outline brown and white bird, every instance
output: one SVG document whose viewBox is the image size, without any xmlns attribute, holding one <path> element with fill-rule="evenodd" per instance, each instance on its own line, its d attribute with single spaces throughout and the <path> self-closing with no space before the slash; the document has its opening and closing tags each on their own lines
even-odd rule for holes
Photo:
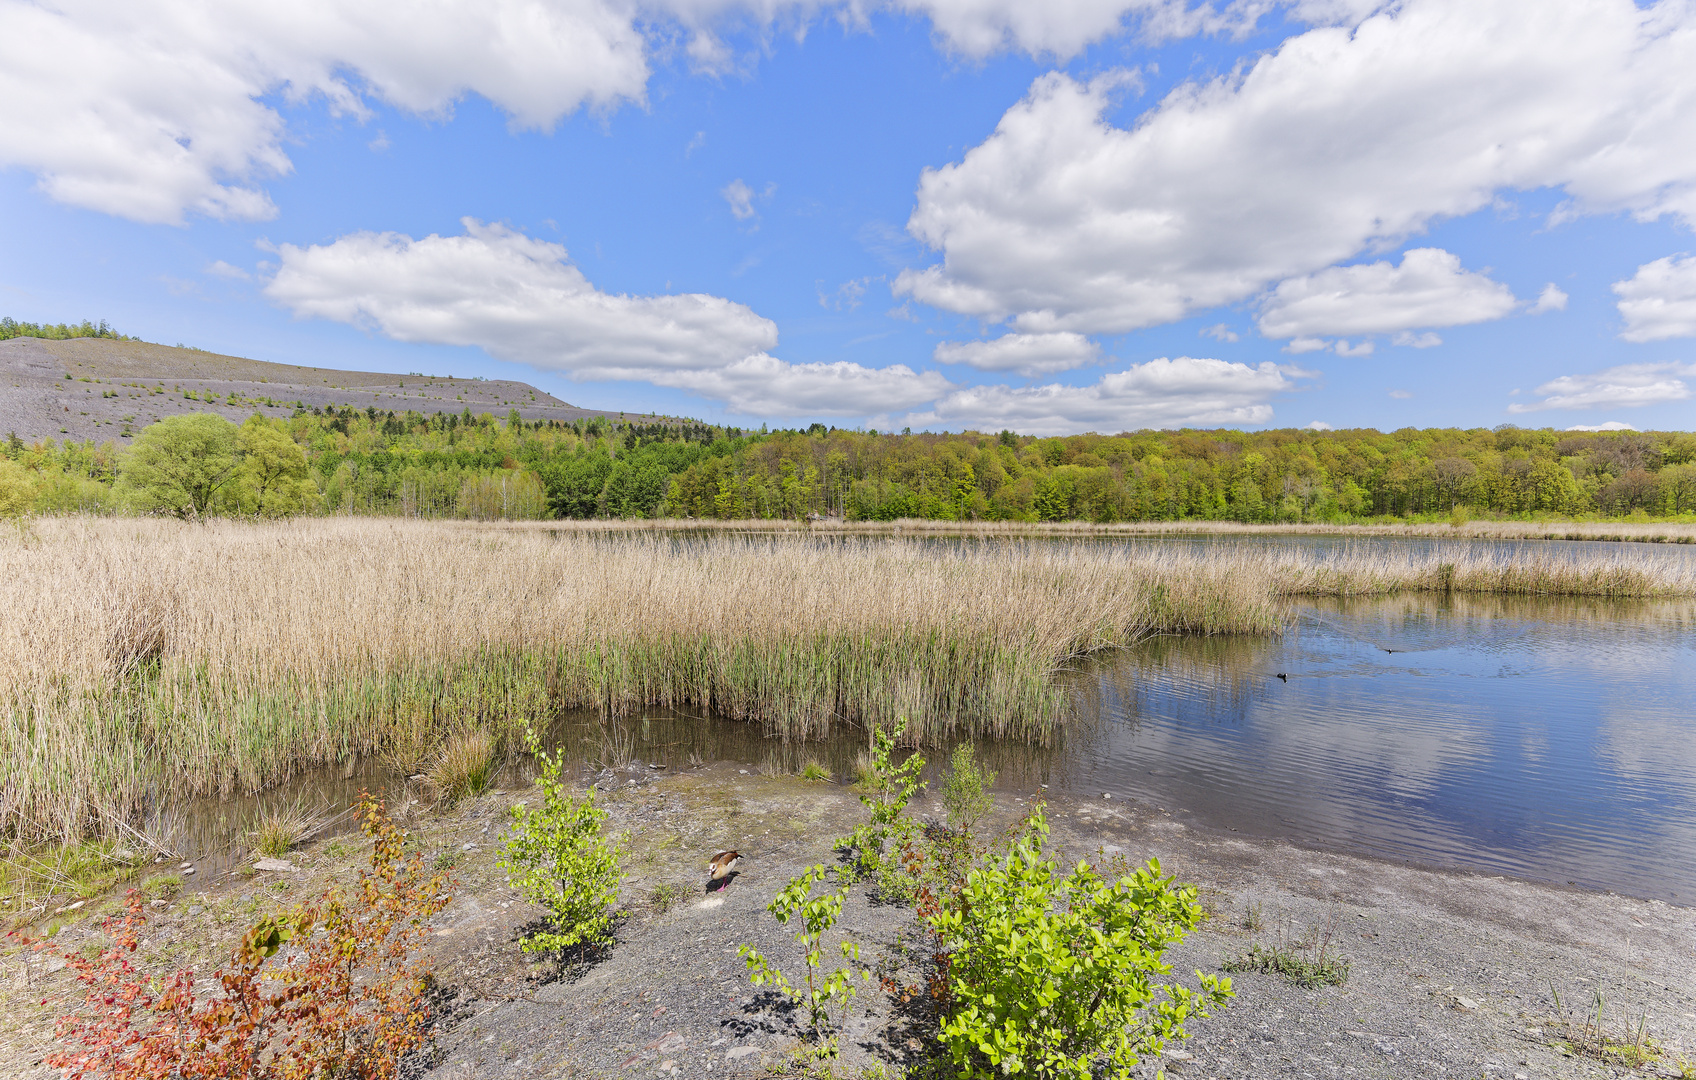
<svg viewBox="0 0 1696 1080">
<path fill-rule="evenodd" d="M 709 875 L 708 888 L 712 889 L 713 883 L 725 880 L 741 859 L 739 852 L 731 850 L 717 852 L 713 855 L 708 865 Z"/>
</svg>

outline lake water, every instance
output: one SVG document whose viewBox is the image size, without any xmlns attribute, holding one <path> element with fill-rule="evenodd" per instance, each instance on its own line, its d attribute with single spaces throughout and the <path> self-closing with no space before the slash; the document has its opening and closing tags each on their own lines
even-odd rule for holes
<svg viewBox="0 0 1696 1080">
<path fill-rule="evenodd" d="M 1006 790 L 1050 790 L 1144 800 L 1206 827 L 1431 865 L 1502 873 L 1696 905 L 1696 603 L 1419 595 L 1355 601 L 1303 601 L 1292 604 L 1283 638 L 1161 638 L 1090 660 L 1062 676 L 1078 714 L 1049 747 L 985 746 Z M 563 716 L 553 738 L 582 763 L 639 760 L 681 769 L 694 760 L 731 760 L 789 771 L 814 758 L 846 778 L 866 740 L 857 732 L 800 747 L 765 740 L 759 727 L 675 711 L 617 719 Z M 1195 546 L 1293 549 L 1322 556 L 1366 549 L 1420 555 L 1483 550 L 1496 554 L 1594 555 L 1689 563 L 1696 546 L 1524 541 L 1373 540 L 1277 535 L 1086 541 L 1136 550 Z M 380 788 L 401 778 L 362 769 L 354 776 L 328 771 L 302 778 L 286 791 L 169 811 L 152 825 L 186 853 L 226 851 L 232 831 L 261 804 L 304 797 L 341 806 L 362 784 Z M 833 537 L 819 543 L 888 543 L 885 537 Z M 518 761 L 501 782 L 523 783 L 525 763 Z M 987 541 L 926 538 L 938 545 Z"/>
<path fill-rule="evenodd" d="M 1057 776 L 1072 790 L 1146 800 L 1213 827 L 1440 866 L 1474 868 L 1696 905 L 1696 605 L 1692 604 L 1420 596 L 1298 604 L 1284 638 L 1163 638 L 1096 660 L 1070 678 L 1082 721 L 1069 732 Z"/>
</svg>

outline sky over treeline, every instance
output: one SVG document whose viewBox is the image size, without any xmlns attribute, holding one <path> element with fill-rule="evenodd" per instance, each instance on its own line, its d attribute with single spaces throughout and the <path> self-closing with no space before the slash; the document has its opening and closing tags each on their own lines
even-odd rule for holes
<svg viewBox="0 0 1696 1080">
<path fill-rule="evenodd" d="M 444 0 L 431 4 L 158 0 L 0 0 L 0 201 L 0 313 L 33 323 L 101 319 L 144 339 L 298 364 L 528 380 L 578 405 L 730 421 L 1060 434 L 1190 426 L 1691 428 L 1696 417 L 1696 5 L 1624 0 L 903 0 L 833 3 L 804 0 Z"/>
</svg>

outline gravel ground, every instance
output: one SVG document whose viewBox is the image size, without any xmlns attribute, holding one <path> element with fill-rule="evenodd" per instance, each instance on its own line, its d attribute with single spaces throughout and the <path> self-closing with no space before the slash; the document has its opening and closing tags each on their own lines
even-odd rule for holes
<svg viewBox="0 0 1696 1080">
<path fill-rule="evenodd" d="M 1193 1038 L 1141 1071 L 1179 1077 L 1532 1078 L 1678 1074 L 1677 1054 L 1696 1059 L 1696 910 L 1491 876 L 1440 872 L 1204 832 L 1153 809 L 1116 801 L 1054 798 L 1049 809 L 1052 851 L 1072 858 L 1098 852 L 1161 860 L 1163 868 L 1198 884 L 1214 918 L 1167 955 L 1177 979 L 1210 970 L 1254 944 L 1296 946 L 1318 934 L 1351 963 L 1345 985 L 1309 990 L 1259 972 L 1233 975 L 1238 996 L 1223 1013 L 1192 1025 Z M 830 858 L 830 839 L 848 832 L 864 813 L 851 792 L 833 785 L 763 775 L 752 765 L 722 762 L 673 776 L 638 767 L 603 776 L 613 825 L 631 835 L 623 920 L 616 945 L 594 965 L 565 975 L 521 957 L 515 940 L 539 913 L 516 898 L 494 866 L 505 809 L 519 793 L 488 794 L 445 815 L 419 813 L 410 824 L 429 852 L 459 851 L 460 894 L 440 918 L 430 948 L 444 983 L 455 995 L 424 1074 L 432 1080 L 671 1076 L 748 1076 L 792 1073 L 800 1018 L 748 983 L 735 947 L 751 942 L 787 971 L 798 968 L 798 948 L 763 908 L 792 875 Z M 358 862 L 320 843 L 293 856 L 302 874 L 224 877 L 175 902 L 152 944 L 178 962 L 227 950 L 255 893 L 282 899 L 313 889 Z M 843 1030 L 837 1076 L 896 1075 L 922 1045 L 875 983 L 864 983 Z M 1574 1019 L 1602 992 L 1605 1024 L 1618 1035 L 1629 1018 L 1668 1050 L 1655 1065 L 1637 1071 L 1563 1053 L 1555 1036 L 1553 987 Z M 53 1008 L 34 1001 L 70 990 L 66 976 L 35 973 L 26 991 L 21 972 L 1 1001 L 0 1055 L 16 1058 L 0 1075 L 46 1077 L 37 1066 Z M 911 910 L 872 903 L 856 888 L 839 923 L 871 964 L 898 965 Z M 735 847 L 747 856 L 729 888 L 705 890 L 705 860 L 719 847 Z M 1024 808 L 1017 793 L 1002 793 L 996 825 L 1010 821 Z M 923 795 L 912 808 L 923 816 L 941 812 Z M 73 946 L 88 924 L 64 932 Z"/>
</svg>

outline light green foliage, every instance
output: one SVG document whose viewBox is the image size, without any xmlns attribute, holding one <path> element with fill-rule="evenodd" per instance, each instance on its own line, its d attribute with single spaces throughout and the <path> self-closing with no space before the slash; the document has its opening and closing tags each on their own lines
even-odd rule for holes
<svg viewBox="0 0 1696 1080">
<path fill-rule="evenodd" d="M 144 429 L 120 470 L 120 487 L 133 507 L 144 512 L 163 511 L 185 518 L 205 516 L 215 496 L 236 476 L 239 465 L 236 426 L 216 414 L 202 413 L 170 416 Z"/>
<path fill-rule="evenodd" d="M 263 517 L 288 516 L 313 509 L 318 501 L 317 488 L 311 477 L 305 451 L 291 439 L 283 425 L 256 414 L 241 426 L 237 440 L 241 458 L 242 501 Z"/>
<path fill-rule="evenodd" d="M 35 488 L 28 471 L 6 457 L 0 457 L 0 518 L 12 517 L 25 513 L 33 507 L 35 500 Z"/>
<path fill-rule="evenodd" d="M 858 796 L 870 813 L 869 822 L 856 828 L 852 835 L 837 841 L 836 847 L 851 852 L 850 872 L 858 877 L 877 876 L 881 889 L 889 895 L 910 895 L 910 883 L 903 880 L 898 859 L 899 847 L 917 831 L 914 823 L 903 814 L 912 796 L 924 785 L 921 779 L 925 759 L 915 752 L 897 766 L 891 759 L 897 740 L 906 729 L 906 718 L 900 718 L 891 732 L 875 727 L 866 784 L 873 789 Z"/>
<path fill-rule="evenodd" d="M 823 764 L 815 760 L 809 760 L 803 765 L 800 774 L 804 780 L 820 782 L 832 780 L 830 772 Z"/>
<path fill-rule="evenodd" d="M 812 895 L 814 885 L 828 877 L 828 870 L 822 865 L 816 865 L 785 887 L 767 908 L 781 924 L 787 926 L 792 918 L 799 916 L 802 928 L 796 935 L 796 941 L 805 951 L 805 990 L 793 985 L 777 967 L 750 945 L 740 946 L 738 951 L 749 969 L 751 982 L 757 986 L 770 984 L 795 1002 L 806 1005 L 814 1032 L 819 1034 L 828 1018 L 827 1010 L 832 1001 L 841 1000 L 844 1014 L 856 992 L 852 967 L 839 967 L 827 973 L 822 971 L 824 953 L 823 938 L 839 918 L 848 891 L 828 892 L 816 897 Z M 839 946 L 841 956 L 849 965 L 859 961 L 858 945 L 845 938 Z M 862 978 L 869 978 L 869 972 L 861 969 Z"/>
<path fill-rule="evenodd" d="M 1203 1017 L 1234 995 L 1228 979 L 1196 973 L 1202 990 L 1154 982 L 1171 970 L 1160 957 L 1204 917 L 1193 889 L 1162 876 L 1156 860 L 1117 881 L 1107 882 L 1086 862 L 1058 881 L 1055 862 L 1041 858 L 1041 844 L 1048 827 L 1039 805 L 1005 860 L 971 871 L 961 892 L 927 919 L 948 959 L 949 995 L 940 1036 L 962 1080 L 1007 1076 L 1077 1080 L 1104 1077 L 1126 1080 L 1142 1054 L 1157 1054 L 1167 1040 L 1187 1037 L 1184 1024 L 1191 1017 Z"/>
<path fill-rule="evenodd" d="M 973 746 L 967 742 L 956 747 L 952 755 L 949 774 L 943 784 L 942 797 L 950 825 L 969 835 L 979 821 L 994 807 L 993 795 L 987 789 L 993 785 L 997 774 L 982 767 L 977 760 Z"/>
<path fill-rule="evenodd" d="M 562 952 L 567 949 L 610 943 L 613 911 L 622 877 L 619 867 L 623 844 L 600 833 L 607 812 L 594 805 L 592 788 L 579 800 L 571 798 L 560 778 L 564 755 L 544 753 L 533 730 L 525 726 L 527 742 L 541 769 L 536 784 L 541 806 L 514 805 L 505 857 L 497 865 L 507 870 L 511 884 L 527 899 L 548 908 L 551 926 L 528 936 L 521 947 L 527 952 Z"/>
</svg>

